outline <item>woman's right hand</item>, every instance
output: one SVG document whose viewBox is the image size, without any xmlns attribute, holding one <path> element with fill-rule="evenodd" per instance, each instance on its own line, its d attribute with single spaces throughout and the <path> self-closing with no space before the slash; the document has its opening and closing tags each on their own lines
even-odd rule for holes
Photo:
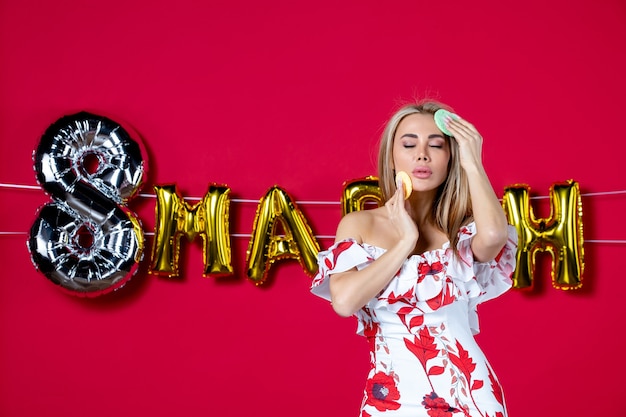
<svg viewBox="0 0 626 417">
<path fill-rule="evenodd" d="M 331 301 L 334 309 L 340 316 L 348 316 L 352 315 L 383 290 L 398 272 L 406 260 L 414 251 L 419 235 L 418 228 L 407 210 L 408 202 L 404 200 L 404 193 L 400 188 L 385 205 L 388 222 L 378 226 L 378 231 L 382 227 L 389 230 L 389 242 L 394 241 L 392 246 L 384 246 L 386 251 L 367 267 L 359 270 L 355 268 L 344 272 L 333 274 L 330 284 Z M 360 243 L 368 240 L 371 229 L 372 216 L 363 211 L 351 213 L 343 218 L 338 228 L 336 239 L 341 240 L 351 237 Z"/>
<path fill-rule="evenodd" d="M 419 231 L 415 222 L 412 218 L 407 210 L 410 203 L 404 197 L 403 185 L 399 183 L 396 191 L 392 197 L 387 201 L 385 205 L 390 223 L 398 236 L 398 243 L 409 250 L 407 255 L 413 251 L 417 243 L 419 236 Z"/>
</svg>

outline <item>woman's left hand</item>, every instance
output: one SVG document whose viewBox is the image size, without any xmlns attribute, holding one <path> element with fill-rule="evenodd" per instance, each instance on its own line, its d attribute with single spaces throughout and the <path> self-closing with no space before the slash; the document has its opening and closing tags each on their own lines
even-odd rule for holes
<svg viewBox="0 0 626 417">
<path fill-rule="evenodd" d="M 482 148 L 483 138 L 474 126 L 474 125 L 463 119 L 457 116 L 459 119 L 451 118 L 446 121 L 446 127 L 453 135 L 459 146 L 460 158 L 460 163 L 464 170 L 475 168 L 482 167 Z"/>
<path fill-rule="evenodd" d="M 486 262 L 495 258 L 505 244 L 508 238 L 507 218 L 486 174 L 482 162 L 482 146 L 483 138 L 472 124 L 461 118 L 447 120 L 446 127 L 454 136 L 454 140 L 458 143 L 460 156 L 460 163 L 467 175 L 472 205 L 472 210 L 477 232 L 472 240 L 471 247 L 475 259 L 481 262 Z"/>
</svg>

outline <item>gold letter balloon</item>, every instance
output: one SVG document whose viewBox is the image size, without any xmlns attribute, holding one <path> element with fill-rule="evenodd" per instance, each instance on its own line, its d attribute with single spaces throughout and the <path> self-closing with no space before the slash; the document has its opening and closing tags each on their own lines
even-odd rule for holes
<svg viewBox="0 0 626 417">
<path fill-rule="evenodd" d="M 290 196 L 285 191 L 274 185 L 261 200 L 257 210 L 252 235 L 247 253 L 247 276 L 257 285 L 264 283 L 267 278 L 270 267 L 275 261 L 283 259 L 297 259 L 306 272 L 312 277 L 317 271 L 317 254 L 319 250 L 319 246 L 306 220 Z M 280 223 L 284 232 L 284 236 L 280 236 L 277 227 Z"/>
<path fill-rule="evenodd" d="M 554 287 L 560 289 L 576 289 L 581 287 L 584 267 L 582 205 L 578 183 L 571 180 L 564 183 L 554 183 L 550 189 L 551 205 L 551 216 L 546 219 L 537 219 L 530 205 L 528 185 L 516 185 L 505 188 L 503 204 L 510 223 L 516 228 L 519 238 L 517 255 L 517 266 L 512 278 L 514 288 L 525 288 L 532 287 L 536 252 L 547 251 L 552 255 L 552 282 Z"/>
<path fill-rule="evenodd" d="M 229 197 L 230 189 L 224 186 L 211 185 L 207 193 L 198 204 L 191 206 L 178 194 L 175 185 L 154 186 L 157 198 L 155 233 L 150 272 L 154 274 L 175 277 L 179 275 L 180 238 L 185 235 L 190 243 L 199 235 L 203 238 L 204 276 L 221 276 L 233 274 L 231 259 L 229 224 Z"/>
<path fill-rule="evenodd" d="M 342 214 L 345 215 L 351 212 L 363 210 L 367 201 L 375 202 L 378 206 L 382 206 L 384 204 L 381 190 L 380 190 L 378 178 L 373 176 L 368 176 L 363 178 L 347 181 L 343 184 L 342 203 Z"/>
</svg>

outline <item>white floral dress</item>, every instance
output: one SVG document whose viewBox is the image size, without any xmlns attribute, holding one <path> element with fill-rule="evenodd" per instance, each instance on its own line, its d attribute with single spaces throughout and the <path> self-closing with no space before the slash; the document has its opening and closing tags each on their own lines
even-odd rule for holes
<svg viewBox="0 0 626 417">
<path fill-rule="evenodd" d="M 501 417 L 507 416 L 502 389 L 494 373 L 472 335 L 479 332 L 477 309 L 479 303 L 497 297 L 511 287 L 511 275 L 514 269 L 517 240 L 515 229 L 509 225 L 509 240 L 495 260 L 487 263 L 475 263 L 470 244 L 475 232 L 475 224 L 471 223 L 459 230 L 458 257 L 447 242 L 442 248 L 409 257 L 384 290 L 356 313 L 358 324 L 357 333 L 366 337 L 370 345 L 371 369 L 367 378 L 360 416 Z M 345 239 L 318 255 L 319 271 L 312 283 L 312 293 L 330 300 L 329 284 L 332 274 L 356 268 L 362 270 L 386 251 L 368 244 L 359 244 L 352 239 Z"/>
</svg>

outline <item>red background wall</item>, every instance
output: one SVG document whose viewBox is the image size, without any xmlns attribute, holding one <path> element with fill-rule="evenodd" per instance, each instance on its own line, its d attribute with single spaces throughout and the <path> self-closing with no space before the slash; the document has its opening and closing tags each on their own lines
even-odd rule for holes
<svg viewBox="0 0 626 417">
<path fill-rule="evenodd" d="M 497 1 L 319 1 L 305 5 L 298 2 L 112 0 L 105 2 L 71 0 L 35 2 L 1 0 L 0 15 L 0 183 L 36 185 L 30 156 L 45 128 L 61 116 L 85 109 L 134 125 L 147 149 L 149 170 L 145 193 L 155 184 L 176 183 L 184 196 L 202 196 L 211 182 L 228 184 L 234 199 L 258 199 L 275 183 L 299 201 L 339 201 L 344 181 L 375 173 L 375 145 L 385 120 L 398 105 L 414 97 L 432 96 L 448 103 L 477 126 L 485 138 L 485 164 L 500 197 L 506 185 L 528 183 L 536 195 L 547 195 L 550 184 L 574 178 L 583 192 L 586 265 L 584 287 L 576 292 L 552 289 L 545 264 L 532 291 L 514 290 L 481 307 L 481 343 L 504 385 L 511 417 L 623 416 L 624 341 L 622 337 L 624 244 L 597 240 L 625 240 L 625 194 L 591 194 L 625 190 L 622 149 L 626 62 L 626 7 L 622 0 L 501 2 Z M 16 233 L 0 235 L 0 416 L 199 416 L 203 415 L 356 416 L 368 365 L 367 343 L 355 333 L 355 321 L 337 317 L 327 303 L 309 294 L 310 279 L 294 260 L 273 265 L 267 285 L 256 287 L 245 276 L 246 237 L 233 237 L 234 276 L 226 279 L 203 278 L 200 241 L 183 245 L 181 279 L 168 279 L 147 274 L 147 256 L 138 273 L 122 290 L 92 300 L 64 295 L 31 265 L 25 242 L 37 208 L 48 200 L 42 191 L 0 188 L 0 231 Z M 332 236 L 340 216 L 340 205 L 321 206 L 302 203 L 301 207 L 317 236 Z M 232 203 L 230 233 L 248 235 L 252 230 L 256 203 Z M 150 233 L 154 226 L 154 199 L 140 197 L 129 203 Z M 545 200 L 537 200 L 538 215 L 549 215 Z M 333 239 L 320 238 L 320 246 L 327 247 Z"/>
</svg>

